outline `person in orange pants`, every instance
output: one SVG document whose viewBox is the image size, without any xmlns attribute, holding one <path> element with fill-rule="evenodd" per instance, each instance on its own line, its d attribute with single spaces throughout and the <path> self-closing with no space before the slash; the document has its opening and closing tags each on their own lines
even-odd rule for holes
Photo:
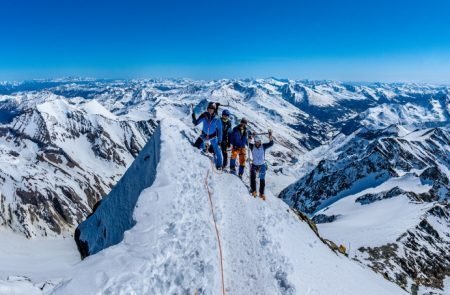
<svg viewBox="0 0 450 295">
<path fill-rule="evenodd" d="M 235 174 L 236 170 L 235 165 L 236 167 L 236 159 L 239 158 L 239 172 L 238 177 L 242 177 L 244 171 L 247 153 L 246 151 L 247 151 L 246 147 L 236 148 L 233 147 L 231 154 L 231 159 L 230 163 L 231 167 L 230 168 L 231 172 Z"/>
<path fill-rule="evenodd" d="M 232 151 L 230 163 L 230 172 L 234 174 L 236 173 L 236 160 L 239 156 L 239 167 L 238 176 L 241 178 L 244 172 L 247 153 L 247 148 L 249 133 L 247 130 L 247 125 L 248 121 L 244 118 L 242 118 L 239 125 L 233 128 L 233 130 L 230 136 L 230 142 L 232 146 Z"/>
</svg>

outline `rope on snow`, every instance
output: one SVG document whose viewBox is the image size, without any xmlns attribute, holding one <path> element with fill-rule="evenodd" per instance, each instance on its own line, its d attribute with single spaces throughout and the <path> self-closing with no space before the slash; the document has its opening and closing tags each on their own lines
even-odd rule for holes
<svg viewBox="0 0 450 295">
<path fill-rule="evenodd" d="M 205 182 L 205 188 L 208 194 L 209 200 L 210 208 L 212 215 L 216 233 L 216 236 L 219 248 L 220 264 L 221 273 L 222 287 L 222 295 L 225 295 L 224 274 L 223 265 L 223 256 L 220 237 L 219 230 L 216 222 L 216 218 L 213 206 L 212 198 L 212 194 L 208 184 L 208 179 L 210 174 L 210 170 L 208 170 L 206 175 Z"/>
</svg>

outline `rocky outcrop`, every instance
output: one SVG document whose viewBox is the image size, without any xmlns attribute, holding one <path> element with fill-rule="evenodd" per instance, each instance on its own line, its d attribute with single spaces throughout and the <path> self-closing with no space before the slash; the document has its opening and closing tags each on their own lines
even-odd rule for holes
<svg viewBox="0 0 450 295">
<path fill-rule="evenodd" d="M 427 211 L 423 219 L 418 222 L 417 226 L 409 230 L 399 237 L 395 242 L 377 247 L 362 247 L 358 249 L 362 254 L 367 263 L 373 270 L 382 274 L 388 279 L 400 285 L 402 288 L 413 291 L 418 286 L 424 286 L 443 291 L 444 286 L 443 282 L 446 277 L 450 276 L 450 233 L 448 229 L 450 228 L 450 205 L 448 204 L 437 204 Z"/>
</svg>

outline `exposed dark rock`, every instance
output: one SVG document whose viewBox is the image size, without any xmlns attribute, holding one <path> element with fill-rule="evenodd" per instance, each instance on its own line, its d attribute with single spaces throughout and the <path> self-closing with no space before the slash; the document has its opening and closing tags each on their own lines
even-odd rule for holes
<svg viewBox="0 0 450 295">
<path fill-rule="evenodd" d="M 330 223 L 334 221 L 340 217 L 337 215 L 332 215 L 320 214 L 316 214 L 318 215 L 313 215 L 315 216 L 311 219 L 317 224 L 326 223 Z"/>
<path fill-rule="evenodd" d="M 388 277 L 388 279 L 398 284 L 403 288 L 407 288 L 409 280 L 412 280 L 413 284 L 412 288 L 422 285 L 439 290 L 443 290 L 443 280 L 450 275 L 450 245 L 449 232 L 444 239 L 428 220 L 428 218 L 447 217 L 443 221 L 450 227 L 450 221 L 448 218 L 448 205 L 444 205 L 436 204 L 433 208 L 428 211 L 426 218 L 422 219 L 418 225 L 413 229 L 408 231 L 397 239 L 397 243 L 392 243 L 378 247 L 360 247 L 359 251 L 367 254 L 367 260 L 370 261 L 369 266 L 377 272 L 382 273 L 395 272 L 395 277 Z M 399 273 L 397 267 L 401 268 Z"/>
</svg>

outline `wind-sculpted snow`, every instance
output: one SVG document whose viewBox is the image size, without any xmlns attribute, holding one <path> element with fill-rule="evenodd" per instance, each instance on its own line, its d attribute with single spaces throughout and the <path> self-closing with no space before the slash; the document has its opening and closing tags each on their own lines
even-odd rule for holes
<svg viewBox="0 0 450 295">
<path fill-rule="evenodd" d="M 124 175 L 108 195 L 101 200 L 95 207 L 95 211 L 83 222 L 77 228 L 75 234 L 75 239 L 80 253 L 83 258 L 96 253 L 112 245 L 119 243 L 123 238 L 124 232 L 132 227 L 135 223 L 132 217 L 136 203 L 141 192 L 152 184 L 156 176 L 156 168 L 160 160 L 160 144 L 161 128 L 157 127 L 151 138 L 147 143 Z"/>
</svg>

